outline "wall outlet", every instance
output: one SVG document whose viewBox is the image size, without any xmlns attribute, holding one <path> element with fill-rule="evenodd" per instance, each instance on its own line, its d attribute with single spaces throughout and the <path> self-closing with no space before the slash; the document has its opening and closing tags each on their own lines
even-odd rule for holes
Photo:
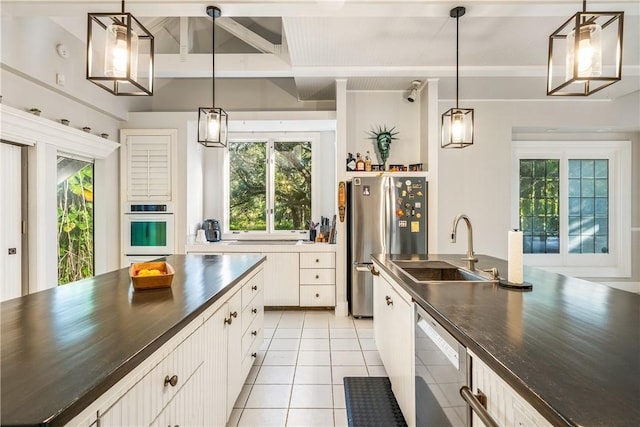
<svg viewBox="0 0 640 427">
<path fill-rule="evenodd" d="M 63 86 L 65 85 L 65 78 L 64 74 L 58 73 L 56 73 L 56 85 Z"/>
</svg>

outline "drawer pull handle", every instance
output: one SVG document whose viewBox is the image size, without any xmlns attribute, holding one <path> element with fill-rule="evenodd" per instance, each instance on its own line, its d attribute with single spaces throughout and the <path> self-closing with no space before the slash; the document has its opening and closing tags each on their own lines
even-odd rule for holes
<svg viewBox="0 0 640 427">
<path fill-rule="evenodd" d="M 166 385 L 172 385 L 170 386 L 174 387 L 176 386 L 178 382 L 178 378 L 177 375 L 174 375 L 170 377 L 167 375 L 164 380 L 164 387 L 168 386 Z"/>
<path fill-rule="evenodd" d="M 388 306 L 390 305 L 393 305 L 393 300 L 388 296 L 385 297 L 386 303 Z"/>
<path fill-rule="evenodd" d="M 254 314 L 257 314 L 257 308 L 254 308 L 250 311 Z"/>
<path fill-rule="evenodd" d="M 235 311 L 230 313 L 230 317 L 237 318 L 238 313 L 236 312 L 238 311 Z"/>
<path fill-rule="evenodd" d="M 251 352 L 251 357 L 256 358 L 257 358 L 257 354 L 258 353 L 254 352 L 252 354 Z"/>
<path fill-rule="evenodd" d="M 256 336 L 257 336 L 257 331 L 253 331 L 252 330 L 251 335 Z"/>
<path fill-rule="evenodd" d="M 232 324 L 232 320 L 233 320 L 230 316 L 229 318 L 225 318 L 224 320 L 224 324 L 230 325 Z"/>
<path fill-rule="evenodd" d="M 257 291 L 258 288 L 257 285 L 254 285 L 251 287 L 252 291 Z"/>
<path fill-rule="evenodd" d="M 478 388 L 478 394 L 474 395 L 468 386 L 463 386 L 460 390 L 460 394 L 467 403 L 480 419 L 486 427 L 498 427 L 499 425 L 493 418 L 487 410 L 486 408 L 487 397 Z"/>
</svg>

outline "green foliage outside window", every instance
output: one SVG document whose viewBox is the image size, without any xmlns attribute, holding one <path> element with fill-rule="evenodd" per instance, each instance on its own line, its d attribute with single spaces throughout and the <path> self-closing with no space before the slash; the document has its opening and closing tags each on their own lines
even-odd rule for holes
<svg viewBox="0 0 640 427">
<path fill-rule="evenodd" d="M 311 217 L 311 143 L 307 141 L 295 142 L 262 142 L 229 142 L 230 195 L 229 200 L 229 230 L 234 231 L 278 231 L 307 229 L 306 223 Z M 272 230 L 267 230 L 267 213 L 272 211 Z M 270 174 L 266 161 L 273 157 L 273 169 Z M 273 191 L 273 206 L 268 205 L 268 194 Z"/>
<path fill-rule="evenodd" d="M 71 176 L 57 186 L 58 240 L 58 284 L 60 285 L 94 276 L 93 207 L 93 164 L 88 164 L 83 168 Z"/>
</svg>

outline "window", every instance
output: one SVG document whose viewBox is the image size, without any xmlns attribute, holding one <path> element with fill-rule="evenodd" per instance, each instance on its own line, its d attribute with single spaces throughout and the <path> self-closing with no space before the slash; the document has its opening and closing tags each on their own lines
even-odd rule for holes
<svg viewBox="0 0 640 427">
<path fill-rule="evenodd" d="M 93 177 L 94 167 L 93 163 L 67 157 L 57 156 L 57 175 L 58 257 L 58 284 L 60 285 L 94 276 L 94 244 Z"/>
<path fill-rule="evenodd" d="M 585 277 L 622 277 L 630 275 L 630 168 L 630 143 L 618 141 L 596 142 L 514 142 L 514 200 L 514 221 L 523 232 L 523 249 L 526 264 L 549 268 L 555 271 Z"/>
<path fill-rule="evenodd" d="M 307 230 L 307 221 L 311 220 L 312 192 L 312 141 L 306 140 L 265 139 L 267 140 L 230 140 L 228 147 L 228 165 L 229 181 L 227 211 L 229 228 L 229 232 L 249 232 L 278 233 Z"/>
</svg>

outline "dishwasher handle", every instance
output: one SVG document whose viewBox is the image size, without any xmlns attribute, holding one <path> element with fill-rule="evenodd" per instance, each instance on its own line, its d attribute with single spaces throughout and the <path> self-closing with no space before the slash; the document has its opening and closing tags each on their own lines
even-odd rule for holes
<svg viewBox="0 0 640 427">
<path fill-rule="evenodd" d="M 460 390 L 460 394 L 462 397 L 476 414 L 484 424 L 487 427 L 499 427 L 499 425 L 489 413 L 486 408 L 486 396 L 479 389 L 477 395 L 474 395 L 470 388 L 467 386 L 463 386 Z"/>
</svg>

